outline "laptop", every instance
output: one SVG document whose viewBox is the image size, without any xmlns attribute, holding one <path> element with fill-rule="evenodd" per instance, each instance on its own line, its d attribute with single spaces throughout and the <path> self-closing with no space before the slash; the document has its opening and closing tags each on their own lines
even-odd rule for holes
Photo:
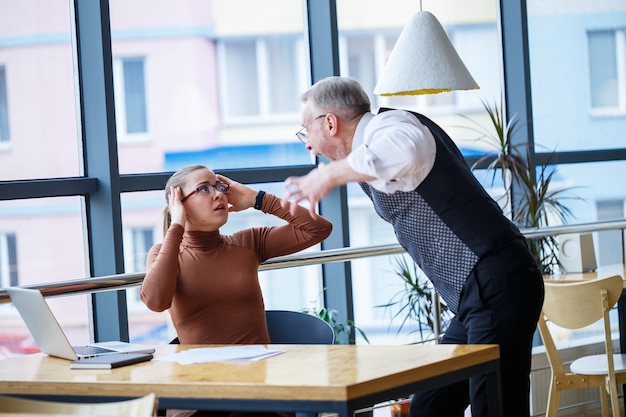
<svg viewBox="0 0 626 417">
<path fill-rule="evenodd" d="M 14 305 L 24 321 L 40 350 L 49 355 L 74 361 L 102 355 L 117 353 L 152 353 L 156 350 L 149 346 L 140 345 L 119 341 L 97 343 L 81 346 L 72 346 L 52 312 L 40 291 L 36 290 L 17 287 L 10 287 L 6 289 Z"/>
</svg>

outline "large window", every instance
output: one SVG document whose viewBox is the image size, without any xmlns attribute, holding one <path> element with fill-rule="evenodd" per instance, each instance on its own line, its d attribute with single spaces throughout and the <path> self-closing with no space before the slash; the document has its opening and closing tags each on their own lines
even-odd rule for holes
<svg viewBox="0 0 626 417">
<path fill-rule="evenodd" d="M 582 151 L 594 149 L 610 149 L 623 147 L 623 133 L 626 129 L 626 46 L 624 42 L 624 28 L 626 24 L 626 4 L 603 1 L 588 3 L 590 7 L 582 9 L 569 9 L 567 2 L 555 2 L 551 8 L 545 1 L 528 1 L 528 24 L 530 75 L 532 91 L 532 125 L 526 120 L 519 120 L 526 127 L 532 129 L 537 152 L 549 152 Z"/>
<path fill-rule="evenodd" d="M 14 1 L 0 1 L 0 181 L 15 180 L 71 177 L 80 175 L 83 168 L 80 139 L 80 125 L 77 121 L 77 108 L 76 81 L 74 70 L 70 16 L 70 2 L 66 0 L 53 0 L 43 4 L 35 0 Z"/>
<path fill-rule="evenodd" d="M 355 77 L 371 92 L 400 31 L 420 6 L 412 0 L 388 0 L 385 4 L 349 0 L 302 2 L 292 0 L 164 1 L 147 0 L 95 2 L 59 0 L 7 0 L 0 2 L 0 218 L 2 285 L 13 285 L 10 271 L 15 264 L 21 286 L 142 270 L 147 247 L 161 239 L 160 222 L 166 174 L 190 163 L 201 163 L 280 195 L 283 178 L 309 170 L 312 157 L 293 135 L 301 125 L 299 95 L 309 84 L 311 73 L 318 77 L 339 73 Z M 463 115 L 489 126 L 481 101 L 499 102 L 503 85 L 527 89 L 510 95 L 513 107 L 532 109 L 532 118 L 519 123 L 529 128 L 537 150 L 573 151 L 575 162 L 559 169 L 556 185 L 579 186 L 583 200 L 571 203 L 579 221 L 593 221 L 607 215 L 607 209 L 625 200 L 623 188 L 613 186 L 623 171 L 622 162 L 606 162 L 624 153 L 623 134 L 626 130 L 625 49 L 626 4 L 609 0 L 588 1 L 584 7 L 569 7 L 569 2 L 457 0 L 430 6 L 481 89 L 418 97 L 392 98 L 371 97 L 375 106 L 407 107 L 430 116 L 450 133 L 468 156 L 478 145 Z M 393 331 L 381 309 L 374 307 L 389 299 L 393 264 L 387 258 L 361 260 L 351 263 L 356 324 L 376 341 L 392 341 Z M 337 213 L 333 247 L 342 247 L 344 238 L 353 246 L 395 242 L 391 228 L 374 215 L 370 203 L 358 188 L 348 187 L 348 202 L 334 196 L 324 201 L 326 213 Z M 261 280 L 268 307 L 296 309 L 320 301 L 321 267 L 316 266 L 263 272 Z M 167 341 L 167 313 L 146 313 L 136 295 L 129 290 L 130 337 L 146 341 Z M 348 268 L 325 265 L 328 300 L 344 297 L 332 284 L 346 277 Z M 72 317 L 88 308 L 87 297 L 80 297 L 78 306 L 55 300 L 59 316 Z M 252 210 L 233 216 L 232 228 L 260 224 L 265 220 Z M 113 313 L 125 317 L 125 304 L 107 299 L 93 315 Z M 499 19 L 513 14 L 527 4 L 528 15 L 510 25 L 501 25 Z M 501 35 L 510 40 L 523 39 L 527 32 L 529 43 L 501 48 Z M 125 323 L 96 320 L 106 330 L 123 330 Z M 332 27 L 336 21 L 338 33 L 319 33 L 321 27 Z M 611 149 L 611 156 L 586 151 Z M 338 10 L 327 13 L 324 6 L 336 4 Z M 316 9 L 307 22 L 306 7 Z M 79 24 L 70 19 L 96 18 Z M 93 295 L 96 302 L 109 293 Z M 99 41 L 110 30 L 111 38 Z"/>
<path fill-rule="evenodd" d="M 494 4 L 482 2 L 473 5 L 473 13 L 480 10 L 481 20 L 470 19 L 463 11 L 466 5 L 461 2 L 452 2 L 456 4 L 436 15 L 468 69 L 481 88 L 476 91 L 457 91 L 431 95 L 388 97 L 380 97 L 370 94 L 374 113 L 381 106 L 419 111 L 443 126 L 467 155 L 480 147 L 475 138 L 475 132 L 461 127 L 470 125 L 464 116 L 475 118 L 479 124 L 487 120 L 480 100 L 492 103 L 501 97 L 501 55 Z M 375 85 L 403 27 L 419 9 L 399 0 L 393 2 L 402 12 L 375 19 L 368 20 L 363 16 L 379 16 L 380 8 L 360 6 L 363 14 L 350 13 L 350 1 L 338 1 L 339 14 L 341 74 L 358 79 L 368 93 L 373 92 Z M 402 322 L 402 317 L 393 317 L 398 308 L 383 308 L 403 286 L 397 275 L 395 257 L 378 257 L 370 259 L 361 259 L 351 262 L 353 282 L 354 315 L 357 323 L 374 343 L 405 343 L 418 341 L 423 334 L 415 330 L 416 323 L 409 323 L 400 334 L 395 335 Z M 369 200 L 358 186 L 350 185 L 348 191 L 350 245 L 363 246 L 397 243 L 392 227 L 380 219 Z M 481 54 L 475 54 L 475 45 L 481 45 Z"/>
</svg>

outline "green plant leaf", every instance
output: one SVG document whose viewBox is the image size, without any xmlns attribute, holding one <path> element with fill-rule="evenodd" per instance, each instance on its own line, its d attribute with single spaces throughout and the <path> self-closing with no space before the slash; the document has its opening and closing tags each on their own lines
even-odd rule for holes
<svg viewBox="0 0 626 417">
<path fill-rule="evenodd" d="M 376 306 L 387 309 L 391 312 L 392 321 L 398 318 L 401 318 L 400 324 L 396 332 L 397 335 L 409 324 L 416 325 L 417 329 L 411 330 L 410 333 L 419 332 L 421 340 L 424 340 L 424 335 L 425 327 L 430 328 L 429 332 L 433 331 L 435 323 L 439 319 L 434 317 L 438 309 L 433 308 L 433 297 L 434 287 L 428 278 L 424 276 L 415 263 L 407 261 L 406 256 L 400 255 L 394 257 L 394 273 L 402 282 L 403 288 L 394 294 L 388 303 Z M 452 316 L 446 305 L 442 303 L 441 308 L 442 316 L 447 317 Z"/>
<path fill-rule="evenodd" d="M 473 123 L 469 128 L 480 135 L 475 139 L 494 149 L 495 155 L 489 154 L 482 157 L 473 165 L 471 169 L 484 168 L 491 171 L 492 186 L 497 172 L 501 175 L 505 189 L 505 208 L 511 201 L 513 184 L 517 186 L 516 200 L 511 211 L 511 219 L 521 227 L 546 227 L 555 219 L 564 224 L 569 218 L 574 217 L 573 212 L 565 205 L 565 201 L 574 199 L 583 200 L 572 193 L 577 187 L 554 188 L 553 179 L 557 171 L 555 167 L 556 151 L 551 152 L 542 165 L 535 166 L 531 162 L 534 154 L 529 143 L 513 144 L 513 137 L 520 129 L 519 122 L 514 115 L 506 122 L 501 99 L 500 105 L 482 102 L 491 122 L 490 128 L 482 126 L 477 122 L 466 116 L 462 116 Z M 537 239 L 529 240 L 529 247 L 533 256 L 545 273 L 550 273 L 558 264 L 558 239 L 549 236 Z M 510 181 L 506 176 L 511 175 Z"/>
<path fill-rule="evenodd" d="M 299 310 L 304 313 L 314 315 L 329 323 L 335 333 L 335 344 L 341 344 L 345 339 L 349 339 L 353 332 L 358 332 L 368 345 L 370 342 L 364 331 L 355 325 L 355 324 L 351 319 L 341 323 L 338 318 L 339 314 L 337 310 L 324 307 L 320 309 L 314 308 L 306 308 Z M 322 291 L 327 290 L 324 287 Z"/>
</svg>

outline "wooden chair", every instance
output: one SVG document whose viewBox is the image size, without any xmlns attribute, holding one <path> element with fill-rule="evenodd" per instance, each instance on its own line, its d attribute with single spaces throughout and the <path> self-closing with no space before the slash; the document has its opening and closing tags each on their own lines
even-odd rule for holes
<svg viewBox="0 0 626 417">
<path fill-rule="evenodd" d="M 54 414 L 109 417 L 152 417 L 156 415 L 157 403 L 155 394 L 151 393 L 142 397 L 134 399 L 121 401 L 96 403 L 75 403 L 37 400 L 6 396 L 0 396 L 0 412 L 23 413 Z"/>
<path fill-rule="evenodd" d="M 626 383 L 626 355 L 614 355 L 611 334 L 609 312 L 621 296 L 623 285 L 623 278 L 617 275 L 606 278 L 573 282 L 545 281 L 545 299 L 542 313 L 538 325 L 551 369 L 551 382 L 546 413 L 546 417 L 557 417 L 562 390 L 596 387 L 600 388 L 602 412 L 602 417 L 608 417 L 608 409 L 607 394 L 610 399 L 613 416 L 619 416 L 618 385 Z M 571 363 L 567 371 L 547 325 L 547 320 L 558 326 L 569 329 L 579 329 L 590 325 L 602 319 L 605 348 L 605 353 L 578 358 Z"/>
</svg>

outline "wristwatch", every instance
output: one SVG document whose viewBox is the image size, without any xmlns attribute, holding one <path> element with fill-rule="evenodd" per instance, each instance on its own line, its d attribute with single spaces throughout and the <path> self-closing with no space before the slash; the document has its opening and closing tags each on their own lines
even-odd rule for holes
<svg viewBox="0 0 626 417">
<path fill-rule="evenodd" d="M 261 210 L 262 205 L 264 196 L 265 196 L 266 192 L 261 190 L 262 191 L 259 191 L 256 197 L 255 203 L 254 205 L 254 209 L 259 210 Z"/>
</svg>

